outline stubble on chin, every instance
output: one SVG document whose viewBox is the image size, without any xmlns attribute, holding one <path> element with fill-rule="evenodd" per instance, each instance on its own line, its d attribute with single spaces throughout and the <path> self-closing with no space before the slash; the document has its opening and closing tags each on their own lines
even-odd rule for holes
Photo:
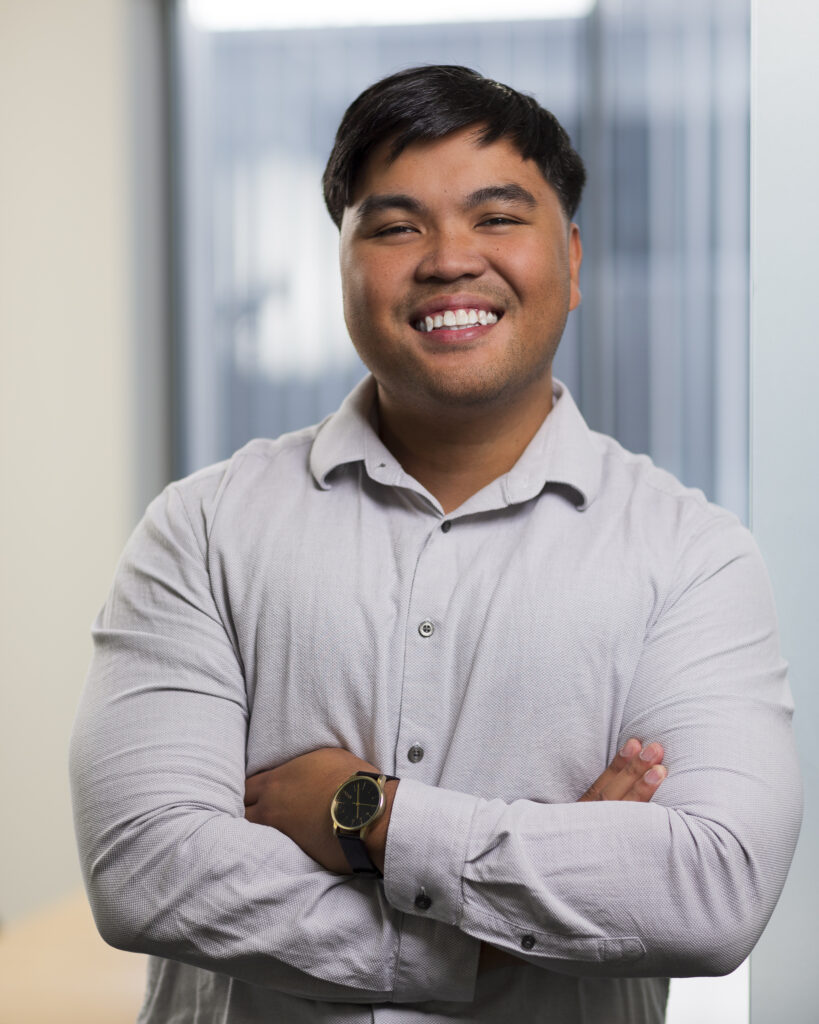
<svg viewBox="0 0 819 1024">
<path fill-rule="evenodd" d="M 520 399 L 527 390 L 548 381 L 554 353 L 550 351 L 523 372 L 517 367 L 503 364 L 492 366 L 445 366 L 443 357 L 439 368 L 418 365 L 407 360 L 401 373 L 384 376 L 373 370 L 380 389 L 397 405 L 432 414 L 461 410 L 472 413 L 507 408 Z"/>
</svg>

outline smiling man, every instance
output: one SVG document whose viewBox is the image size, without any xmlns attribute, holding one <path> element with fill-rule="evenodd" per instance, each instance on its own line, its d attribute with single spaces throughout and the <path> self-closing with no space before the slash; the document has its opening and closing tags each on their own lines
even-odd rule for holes
<svg viewBox="0 0 819 1024">
<path fill-rule="evenodd" d="M 108 942 L 153 954 L 142 1022 L 493 1022 L 653 1024 L 663 1021 L 669 976 L 729 972 L 748 954 L 778 899 L 799 829 L 800 797 L 790 725 L 791 703 L 765 571 L 751 537 L 735 518 L 609 438 L 590 432 L 551 365 L 569 313 L 580 301 L 581 242 L 573 217 L 584 185 L 584 168 L 559 123 L 533 100 L 463 67 L 427 67 L 402 72 L 372 86 L 346 111 L 324 176 L 325 199 L 338 227 L 346 326 L 371 375 L 320 425 L 278 439 L 254 441 L 230 459 L 171 486 L 151 506 L 128 546 L 95 631 L 96 652 L 71 748 L 75 811 L 86 881 L 98 924 Z"/>
<path fill-rule="evenodd" d="M 417 142 L 394 155 L 392 138 L 381 142 L 370 155 L 341 220 L 341 263 L 346 322 L 356 348 L 377 382 L 381 436 L 406 471 L 426 485 L 448 512 L 512 466 L 544 420 L 552 403 L 551 366 L 569 311 L 579 303 L 580 236 L 536 164 L 505 137 L 486 145 L 481 125 L 472 125 L 438 139 Z"/>
</svg>

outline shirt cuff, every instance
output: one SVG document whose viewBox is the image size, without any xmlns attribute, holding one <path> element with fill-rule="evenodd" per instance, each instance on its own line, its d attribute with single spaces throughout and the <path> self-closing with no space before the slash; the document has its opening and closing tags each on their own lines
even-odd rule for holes
<svg viewBox="0 0 819 1024">
<path fill-rule="evenodd" d="M 427 990 L 436 992 L 435 998 L 456 1001 L 473 1000 L 481 942 L 458 930 L 462 907 L 462 878 L 472 817 L 480 798 L 423 784 L 411 779 L 402 779 L 393 802 L 385 850 L 384 890 L 388 902 L 397 909 L 412 916 L 405 920 L 402 930 L 399 962 L 395 982 L 395 998 L 400 999 L 399 991 L 412 984 L 406 975 L 414 964 L 420 966 L 431 958 L 423 956 L 432 941 L 445 968 L 436 986 L 427 978 Z M 431 933 L 441 933 L 438 941 Z"/>
<path fill-rule="evenodd" d="M 396 791 L 386 840 L 384 882 L 387 899 L 396 909 L 458 926 L 461 918 L 462 904 L 462 881 L 471 822 L 480 798 L 427 785 L 411 779 L 402 779 Z"/>
</svg>

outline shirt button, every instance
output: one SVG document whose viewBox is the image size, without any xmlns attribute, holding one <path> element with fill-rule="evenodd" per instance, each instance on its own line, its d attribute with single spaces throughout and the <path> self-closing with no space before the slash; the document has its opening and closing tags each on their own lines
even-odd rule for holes
<svg viewBox="0 0 819 1024">
<path fill-rule="evenodd" d="M 434 630 L 434 626 L 432 622 L 428 620 L 424 620 L 419 624 L 418 630 L 421 636 L 427 638 L 433 634 Z"/>
<path fill-rule="evenodd" d="M 432 904 L 431 898 L 423 892 L 420 892 L 415 898 L 414 903 L 417 908 L 423 911 L 428 910 Z"/>
<path fill-rule="evenodd" d="M 420 762 L 423 758 L 425 753 L 423 747 L 418 744 L 414 744 L 409 748 L 407 756 L 410 762 L 415 763 L 413 764 Z"/>
<path fill-rule="evenodd" d="M 529 950 L 533 949 L 536 943 L 534 936 L 527 934 L 522 937 L 521 942 L 521 947 L 525 950 Z"/>
<path fill-rule="evenodd" d="M 451 521 L 445 520 L 441 525 L 441 529 L 444 533 L 448 533 L 452 525 Z"/>
</svg>

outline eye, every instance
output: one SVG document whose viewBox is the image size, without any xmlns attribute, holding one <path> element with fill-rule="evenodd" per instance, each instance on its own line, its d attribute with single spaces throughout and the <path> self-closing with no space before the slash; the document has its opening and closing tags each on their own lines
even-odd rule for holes
<svg viewBox="0 0 819 1024">
<path fill-rule="evenodd" d="M 479 222 L 478 226 L 486 226 L 490 227 L 499 226 L 504 226 L 520 224 L 521 222 L 517 219 L 502 215 L 494 215 L 484 218 Z"/>
<path fill-rule="evenodd" d="M 418 229 L 406 224 L 396 224 L 387 226 L 373 232 L 373 238 L 384 238 L 392 236 L 401 236 L 399 235 L 414 233 Z"/>
</svg>

